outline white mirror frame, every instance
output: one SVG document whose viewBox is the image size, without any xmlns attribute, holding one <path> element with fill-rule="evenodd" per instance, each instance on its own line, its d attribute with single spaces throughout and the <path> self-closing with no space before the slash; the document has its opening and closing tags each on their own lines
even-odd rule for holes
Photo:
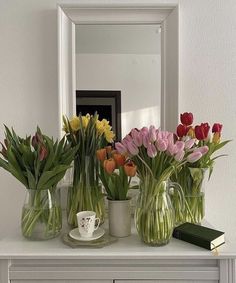
<svg viewBox="0 0 236 283">
<path fill-rule="evenodd" d="M 127 5 L 123 4 L 101 4 L 97 5 L 67 4 L 58 5 L 58 74 L 59 96 L 59 127 L 58 132 L 60 138 L 63 135 L 62 130 L 62 114 L 71 117 L 76 114 L 76 93 L 75 40 L 75 24 L 160 24 L 162 29 L 161 42 L 161 128 L 166 130 L 175 131 L 176 126 L 179 114 L 178 107 L 179 85 L 179 74 L 178 70 L 179 66 L 178 49 L 178 33 L 179 29 L 178 24 L 178 6 L 155 4 L 133 4 L 131 3 Z"/>
</svg>

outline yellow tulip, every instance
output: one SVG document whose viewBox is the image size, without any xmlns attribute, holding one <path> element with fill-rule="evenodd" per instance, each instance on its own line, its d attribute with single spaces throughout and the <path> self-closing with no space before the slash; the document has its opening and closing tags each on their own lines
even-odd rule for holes
<svg viewBox="0 0 236 283">
<path fill-rule="evenodd" d="M 220 142 L 221 134 L 220 132 L 215 132 L 213 135 L 212 142 L 216 144 L 218 144 Z"/>
<path fill-rule="evenodd" d="M 187 136 L 190 136 L 191 138 L 195 138 L 195 132 L 193 128 L 194 127 L 190 127 L 187 133 Z"/>
<path fill-rule="evenodd" d="M 79 117 L 75 116 L 70 120 L 70 125 L 73 131 L 78 131 L 80 127 L 80 122 Z"/>
</svg>

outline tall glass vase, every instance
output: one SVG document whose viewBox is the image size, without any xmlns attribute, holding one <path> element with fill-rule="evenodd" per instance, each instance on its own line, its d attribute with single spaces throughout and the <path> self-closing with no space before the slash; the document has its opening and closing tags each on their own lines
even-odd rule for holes
<svg viewBox="0 0 236 283">
<path fill-rule="evenodd" d="M 77 227 L 77 219 L 76 214 L 81 211 L 87 210 L 96 212 L 96 216 L 100 219 L 102 224 L 104 221 L 105 212 L 104 197 L 102 191 L 102 187 L 99 183 L 98 174 L 98 166 L 94 155 L 91 154 L 91 156 L 83 156 L 82 158 L 74 160 L 74 170 L 73 185 L 69 187 L 68 195 L 67 200 L 67 216 L 68 224 L 72 227 Z"/>
<path fill-rule="evenodd" d="M 185 207 L 184 211 L 181 211 L 177 203 L 174 202 L 175 212 L 176 218 L 176 222 L 180 223 L 189 222 L 197 224 L 200 224 L 205 215 L 205 186 L 207 175 L 207 169 L 203 168 L 199 168 L 183 167 L 183 169 L 179 172 L 177 176 L 173 177 L 172 179 L 180 184 L 183 190 L 185 198 Z"/>
<path fill-rule="evenodd" d="M 60 202 L 60 189 L 45 189 L 41 190 L 39 189 L 35 190 L 31 189 L 27 189 L 25 200 L 22 211 L 21 224 L 21 228 L 23 236 L 29 239 L 36 240 L 45 240 L 56 237 L 60 233 L 62 226 L 62 218 Z"/>
<path fill-rule="evenodd" d="M 145 180 L 141 180 L 140 187 L 140 192 L 135 213 L 135 224 L 139 235 L 142 241 L 150 245 L 157 246 L 166 245 L 169 241 L 172 236 L 173 231 L 175 223 L 175 215 L 173 206 L 171 202 L 170 193 L 170 188 L 174 188 L 174 187 L 178 190 L 180 205 L 183 205 L 183 196 L 180 187 L 175 184 L 168 181 L 159 181 L 152 178 L 146 178 Z"/>
</svg>

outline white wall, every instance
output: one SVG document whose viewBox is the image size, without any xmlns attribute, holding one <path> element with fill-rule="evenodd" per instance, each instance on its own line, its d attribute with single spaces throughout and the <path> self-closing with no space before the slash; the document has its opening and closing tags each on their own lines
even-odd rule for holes
<svg viewBox="0 0 236 283">
<path fill-rule="evenodd" d="M 121 90 L 121 102 L 122 138 L 134 127 L 140 128 L 146 125 L 156 125 L 156 127 L 160 127 L 160 108 L 161 70 L 161 62 L 159 54 L 76 54 L 76 88 L 82 90 Z"/>
<path fill-rule="evenodd" d="M 0 122 L 14 126 L 18 133 L 23 134 L 32 132 L 37 123 L 49 134 L 56 134 L 57 126 L 57 40 L 56 1 L 52 0 L 31 1 L 27 0 L 16 0 L 8 1 L 0 0 L 0 33 L 1 37 L 0 52 L 0 95 L 1 99 Z M 213 122 L 218 121 L 224 124 L 224 138 L 236 139 L 236 113 L 235 109 L 236 101 L 236 39 L 235 35 L 236 25 L 236 0 L 180 0 L 180 111 L 192 111 L 196 117 L 196 122 L 205 121 Z M 230 155 L 217 161 L 212 178 L 207 187 L 207 218 L 219 228 L 227 227 L 226 222 L 236 226 L 236 176 L 235 172 L 236 164 L 235 140 L 222 151 Z M 1 169 L 0 174 L 0 230 L 11 229 L 19 225 L 23 194 L 23 188 L 10 176 Z M 160 0 L 148 2 L 159 3 L 172 3 L 177 1 Z M 0 138 L 3 139 L 3 126 L 0 126 Z M 107 0 L 106 3 L 112 3 L 112 0 Z M 119 3 L 128 2 L 120 0 Z M 219 220 L 224 216 L 224 221 Z"/>
</svg>

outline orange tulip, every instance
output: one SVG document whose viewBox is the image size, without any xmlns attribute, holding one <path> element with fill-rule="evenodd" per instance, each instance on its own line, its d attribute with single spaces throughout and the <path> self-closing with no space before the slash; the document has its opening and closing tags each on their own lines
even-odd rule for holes
<svg viewBox="0 0 236 283">
<path fill-rule="evenodd" d="M 112 174 L 114 171 L 116 167 L 116 163 L 114 159 L 113 158 L 109 158 L 109 159 L 104 160 L 103 165 L 105 170 L 108 174 Z"/>
<path fill-rule="evenodd" d="M 105 147 L 106 151 L 106 152 L 109 158 L 111 156 L 112 148 L 112 146 L 107 146 Z"/>
<path fill-rule="evenodd" d="M 104 148 L 97 150 L 96 155 L 98 160 L 102 161 L 103 162 L 105 160 L 106 156 L 106 149 Z"/>
<path fill-rule="evenodd" d="M 114 153 L 113 156 L 114 159 L 116 163 L 117 167 L 122 166 L 124 166 L 126 158 L 125 157 L 125 156 L 118 153 Z"/>
<path fill-rule="evenodd" d="M 134 177 L 136 173 L 137 169 L 137 166 L 133 163 L 135 162 L 130 161 L 125 164 L 124 165 L 124 170 L 127 176 Z"/>
</svg>

